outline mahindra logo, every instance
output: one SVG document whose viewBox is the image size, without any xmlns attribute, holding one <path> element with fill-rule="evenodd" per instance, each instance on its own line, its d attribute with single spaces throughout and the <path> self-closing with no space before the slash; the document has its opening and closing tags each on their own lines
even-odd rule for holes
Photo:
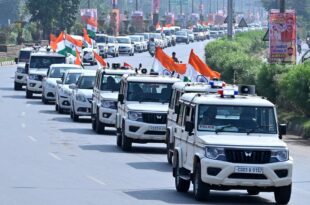
<svg viewBox="0 0 310 205">
<path fill-rule="evenodd" d="M 246 157 L 251 157 L 252 156 L 252 152 L 250 151 L 246 151 L 244 152 Z"/>
<path fill-rule="evenodd" d="M 162 119 L 162 116 L 161 115 L 157 115 L 156 117 L 158 120 Z"/>
</svg>

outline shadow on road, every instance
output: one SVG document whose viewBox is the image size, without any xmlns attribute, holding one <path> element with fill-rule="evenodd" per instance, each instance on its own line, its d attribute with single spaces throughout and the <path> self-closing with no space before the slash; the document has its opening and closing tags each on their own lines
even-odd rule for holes
<svg viewBox="0 0 310 205">
<path fill-rule="evenodd" d="M 194 197 L 192 192 L 186 193 L 179 193 L 172 189 L 155 189 L 151 190 L 142 190 L 128 191 L 124 191 L 124 193 L 139 200 L 145 200 L 160 201 L 171 204 L 227 204 L 231 205 L 233 204 L 238 205 L 243 204 L 260 205 L 275 204 L 268 200 L 258 196 L 250 196 L 244 193 L 236 192 L 217 192 L 211 191 L 210 197 L 207 202 L 201 202 L 195 201 Z"/>
<path fill-rule="evenodd" d="M 55 117 L 49 120 L 52 121 L 63 122 L 67 122 L 72 123 L 72 121 L 69 116 L 66 116 L 62 117 Z M 54 112 L 58 114 L 60 113 Z"/>
<path fill-rule="evenodd" d="M 54 110 L 40 110 L 39 113 L 47 114 L 51 115 L 49 114 L 58 115 L 59 115 L 58 112 L 57 112 Z"/>
<path fill-rule="evenodd" d="M 93 151 L 97 151 L 107 153 L 122 153 L 122 149 L 121 151 L 116 145 L 80 145 L 82 146 L 78 146 L 83 150 Z"/>
<path fill-rule="evenodd" d="M 26 104 L 35 105 L 43 105 L 43 103 L 39 100 L 34 100 L 32 101 L 27 101 Z M 42 99 L 38 97 L 34 97 L 36 98 L 32 98 L 35 99 Z"/>
<path fill-rule="evenodd" d="M 81 134 L 84 135 L 97 135 L 91 128 L 87 129 L 88 128 L 63 128 L 65 129 L 60 129 L 60 131 L 67 133 L 73 133 L 81 135 Z"/>
<path fill-rule="evenodd" d="M 149 170 L 153 170 L 161 172 L 172 172 L 172 167 L 166 162 L 134 162 L 130 163 L 126 163 L 130 166 L 136 169 Z"/>
<path fill-rule="evenodd" d="M 13 87 L 0 87 L 0 90 L 5 91 L 14 91 Z"/>
<path fill-rule="evenodd" d="M 1 96 L 4 98 L 19 99 L 26 99 L 24 95 L 12 95 L 8 96 Z"/>
</svg>

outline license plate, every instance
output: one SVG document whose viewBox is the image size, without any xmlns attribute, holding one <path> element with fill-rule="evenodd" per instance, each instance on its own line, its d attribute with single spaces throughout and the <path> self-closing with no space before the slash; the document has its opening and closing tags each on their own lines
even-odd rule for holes
<svg viewBox="0 0 310 205">
<path fill-rule="evenodd" d="M 148 128 L 152 131 L 165 131 L 165 127 L 157 126 L 151 126 Z"/>
<path fill-rule="evenodd" d="M 236 166 L 235 169 L 235 173 L 240 173 L 255 174 L 262 174 L 263 172 L 263 171 L 262 167 L 258 167 L 242 166 Z"/>
</svg>

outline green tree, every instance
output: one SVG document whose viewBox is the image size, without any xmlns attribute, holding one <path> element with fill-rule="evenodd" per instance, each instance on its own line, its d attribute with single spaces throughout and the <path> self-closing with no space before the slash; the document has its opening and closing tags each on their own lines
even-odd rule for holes
<svg viewBox="0 0 310 205">
<path fill-rule="evenodd" d="M 79 8 L 80 2 L 80 0 L 64 0 L 66 1 L 61 1 L 61 6 L 57 20 L 57 26 L 61 31 L 66 30 L 67 30 L 68 33 L 71 33 L 71 29 L 75 22 L 77 17 L 77 13 Z"/>
</svg>

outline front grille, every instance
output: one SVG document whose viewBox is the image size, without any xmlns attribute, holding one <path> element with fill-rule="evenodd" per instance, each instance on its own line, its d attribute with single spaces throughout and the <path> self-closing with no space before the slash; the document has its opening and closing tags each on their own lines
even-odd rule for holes
<svg viewBox="0 0 310 205">
<path fill-rule="evenodd" d="M 143 122 L 153 124 L 166 124 L 167 120 L 167 114 L 159 113 L 142 113 Z"/>
<path fill-rule="evenodd" d="M 147 131 L 143 134 L 150 135 L 164 135 L 167 133 L 164 131 Z"/>
<path fill-rule="evenodd" d="M 250 150 L 245 150 L 229 149 L 225 149 L 226 160 L 229 162 L 236 163 L 258 164 L 263 164 L 268 163 L 270 162 L 271 152 L 272 151 L 268 151 Z"/>
<path fill-rule="evenodd" d="M 267 177 L 263 174 L 252 174 L 238 173 L 234 173 L 228 176 L 230 177 L 227 178 L 236 179 L 247 179 L 262 180 L 267 179 Z"/>
</svg>

